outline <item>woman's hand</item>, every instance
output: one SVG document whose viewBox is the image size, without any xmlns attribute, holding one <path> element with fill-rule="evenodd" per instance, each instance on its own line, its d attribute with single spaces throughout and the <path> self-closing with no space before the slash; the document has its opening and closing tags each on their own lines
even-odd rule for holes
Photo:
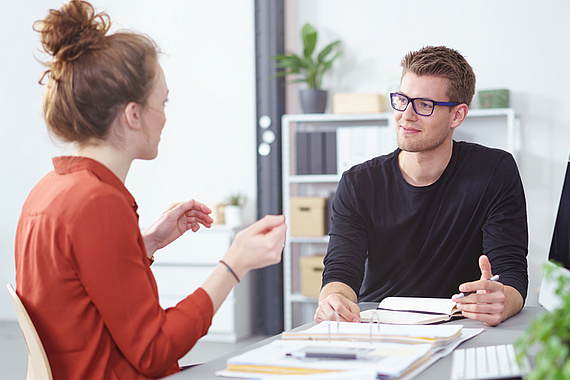
<svg viewBox="0 0 570 380">
<path fill-rule="evenodd" d="M 250 270 L 266 267 L 280 262 L 285 240 L 286 225 L 284 216 L 280 215 L 268 215 L 237 233 L 232 244 L 226 253 L 223 259 L 237 274 L 241 279 Z"/>
<path fill-rule="evenodd" d="M 164 247 L 183 235 L 187 231 L 191 229 L 194 232 L 198 231 L 201 225 L 209 229 L 213 221 L 210 215 L 212 211 L 205 205 L 192 199 L 192 200 L 174 203 L 165 211 L 161 215 L 154 223 L 142 232 L 143 238 L 149 258 L 159 249 Z"/>
<path fill-rule="evenodd" d="M 286 227 L 285 218 L 281 215 L 268 215 L 236 234 L 231 245 L 223 258 L 223 263 L 219 263 L 211 274 L 201 286 L 211 299 L 214 312 L 216 312 L 233 287 L 251 270 L 266 267 L 280 262 L 285 240 Z"/>
</svg>

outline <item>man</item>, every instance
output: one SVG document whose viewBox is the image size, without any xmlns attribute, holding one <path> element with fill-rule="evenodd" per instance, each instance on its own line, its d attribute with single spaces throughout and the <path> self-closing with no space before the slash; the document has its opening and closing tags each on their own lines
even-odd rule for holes
<svg viewBox="0 0 570 380">
<path fill-rule="evenodd" d="M 360 321 L 358 301 L 379 301 L 388 296 L 453 297 L 464 316 L 494 326 L 519 312 L 524 304 L 528 285 L 527 260 L 528 232 L 524 191 L 515 161 L 509 153 L 466 142 L 455 142 L 452 138 L 454 130 L 464 121 L 475 90 L 475 76 L 471 67 L 457 51 L 444 47 L 426 47 L 404 56 L 400 90 L 390 96 L 394 111 L 398 149 L 390 154 L 374 158 L 352 168 L 343 174 L 334 199 L 328 252 L 324 260 L 323 284 L 315 317 L 316 322 L 330 319 L 335 310 L 343 321 Z M 458 291 L 476 293 L 457 299 Z M 498 273 L 499 281 L 488 281 Z"/>
</svg>

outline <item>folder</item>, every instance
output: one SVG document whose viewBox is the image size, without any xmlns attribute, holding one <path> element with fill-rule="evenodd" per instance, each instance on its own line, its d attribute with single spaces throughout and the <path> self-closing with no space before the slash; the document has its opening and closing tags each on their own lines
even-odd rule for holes
<svg viewBox="0 0 570 380">
<path fill-rule="evenodd" d="M 400 343 L 409 344 L 429 344 L 435 347 L 444 346 L 458 339 L 461 336 L 463 325 L 402 325 L 324 321 L 305 330 L 301 331 L 287 331 L 282 333 L 282 340 L 343 341 L 380 342 Z"/>
</svg>

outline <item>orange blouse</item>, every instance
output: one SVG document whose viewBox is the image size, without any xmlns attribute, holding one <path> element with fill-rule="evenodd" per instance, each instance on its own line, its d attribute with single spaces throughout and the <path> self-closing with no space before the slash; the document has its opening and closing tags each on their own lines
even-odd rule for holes
<svg viewBox="0 0 570 380">
<path fill-rule="evenodd" d="M 158 293 L 138 224 L 137 206 L 132 196 L 117 177 L 103 165 L 91 159 L 75 157 L 58 157 L 53 160 L 55 169 L 43 178 L 30 193 L 23 207 L 17 229 L 15 246 L 16 266 L 16 288 L 37 329 L 46 350 L 55 379 L 135 379 L 160 378 L 180 370 L 177 360 L 187 353 L 200 337 L 207 333 L 213 317 L 213 306 L 207 293 L 201 287 L 175 307 L 164 310 L 159 305 Z"/>
</svg>

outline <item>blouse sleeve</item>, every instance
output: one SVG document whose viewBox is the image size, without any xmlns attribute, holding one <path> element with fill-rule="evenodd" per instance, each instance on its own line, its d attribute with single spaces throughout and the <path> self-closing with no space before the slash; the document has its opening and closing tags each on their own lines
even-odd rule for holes
<svg viewBox="0 0 570 380">
<path fill-rule="evenodd" d="M 203 289 L 199 289 L 179 303 L 176 307 L 164 310 L 159 305 L 156 283 L 152 274 L 138 225 L 138 218 L 136 212 L 121 196 L 113 194 L 105 194 L 86 201 L 85 207 L 78 218 L 73 224 L 73 229 L 71 234 L 73 255 L 81 281 L 116 344 L 127 359 L 138 371 L 150 377 L 158 377 L 170 368 L 208 331 L 213 315 L 213 307 L 210 299 Z"/>
</svg>

